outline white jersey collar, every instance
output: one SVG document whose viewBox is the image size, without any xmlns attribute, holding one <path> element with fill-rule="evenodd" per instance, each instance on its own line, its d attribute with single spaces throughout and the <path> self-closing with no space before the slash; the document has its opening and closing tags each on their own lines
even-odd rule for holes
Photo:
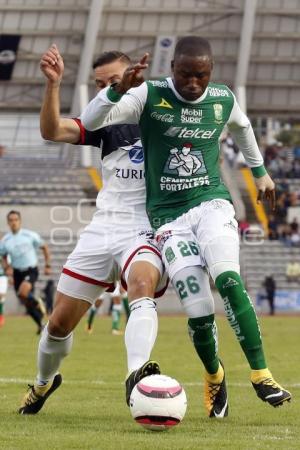
<svg viewBox="0 0 300 450">
<path fill-rule="evenodd" d="M 168 83 L 169 87 L 173 92 L 176 97 L 180 100 L 186 103 L 193 104 L 197 104 L 204 100 L 206 98 L 208 90 L 208 86 L 206 89 L 202 95 L 202 96 L 197 99 L 193 101 L 189 101 L 185 99 L 176 91 L 173 81 L 171 77 L 166 78 L 166 79 Z"/>
</svg>

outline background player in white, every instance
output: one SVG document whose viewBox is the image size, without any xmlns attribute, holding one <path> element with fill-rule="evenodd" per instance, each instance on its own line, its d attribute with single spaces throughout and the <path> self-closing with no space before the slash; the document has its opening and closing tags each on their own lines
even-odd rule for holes
<svg viewBox="0 0 300 450">
<path fill-rule="evenodd" d="M 127 292 L 121 286 L 118 280 L 115 288 L 112 293 L 107 291 L 102 293 L 100 297 L 96 300 L 89 310 L 86 329 L 89 334 L 91 334 L 93 330 L 93 323 L 98 310 L 105 302 L 109 303 L 110 312 L 112 317 L 111 333 L 115 336 L 123 335 L 123 331 L 121 329 L 121 315 L 122 307 L 126 301 L 128 306 Z M 130 310 L 124 307 L 126 315 Z M 129 313 L 127 319 L 127 321 L 129 317 Z"/>
<path fill-rule="evenodd" d="M 153 240 L 153 234 L 145 209 L 145 192 L 143 154 L 141 147 L 138 127 L 125 125 L 107 128 L 95 133 L 89 133 L 82 125 L 80 119 L 61 118 L 59 91 L 64 69 L 63 59 L 54 44 L 41 58 L 41 69 L 46 78 L 46 89 L 41 112 L 41 132 L 45 139 L 100 147 L 103 188 L 97 196 L 97 210 L 91 222 L 82 233 L 75 249 L 69 256 L 61 274 L 57 289 L 54 310 L 42 335 L 38 350 L 38 374 L 34 385 L 25 396 L 19 410 L 20 414 L 35 414 L 42 408 L 45 401 L 61 384 L 62 378 L 58 371 L 62 360 L 71 351 L 73 335 L 72 331 L 93 303 L 105 289 L 113 287 L 115 279 L 119 279 L 119 267 L 122 268 L 121 278 L 123 286 L 127 289 L 131 311 L 125 334 L 129 375 L 126 381 L 126 396 L 128 401 L 131 390 L 140 377 L 153 373 L 159 373 L 159 367 L 156 362 L 149 360 L 151 350 L 157 334 L 157 315 L 154 297 L 162 295 L 167 286 L 167 277 L 163 276 L 163 267 L 160 254 Z M 121 79 L 123 73 L 130 63 L 129 57 L 119 52 L 106 52 L 94 63 L 94 74 L 97 87 L 101 88 Z M 143 322 L 143 332 L 136 328 L 135 324 L 137 320 Z"/>
<path fill-rule="evenodd" d="M 139 123 L 146 160 L 147 209 L 152 225 L 157 228 L 157 237 L 161 242 L 162 253 L 173 284 L 183 298 L 188 298 L 190 293 L 201 289 L 203 276 L 199 276 L 197 265 L 205 264 L 223 299 L 227 317 L 251 367 L 250 379 L 258 397 L 275 407 L 291 399 L 291 394 L 276 383 L 267 367 L 255 311 L 240 276 L 238 230 L 230 195 L 220 178 L 219 169 L 219 138 L 226 123 L 238 143 L 253 173 L 258 190 L 258 202 L 265 198 L 275 205 L 275 187 L 263 165 L 263 160 L 257 145 L 250 122 L 240 109 L 233 94 L 227 86 L 210 82 L 213 65 L 211 48 L 208 40 L 195 36 L 187 36 L 178 41 L 172 63 L 172 77 L 162 80 L 155 80 L 144 83 L 141 71 L 146 67 L 147 53 L 140 61 L 125 72 L 121 82 L 102 91 L 88 106 L 82 115 L 83 122 L 88 129 L 95 129 L 115 123 Z M 185 179 L 165 175 L 169 148 L 179 148 L 182 139 L 188 139 L 202 156 L 205 163 L 205 177 L 192 177 L 187 175 Z M 194 343 L 199 339 L 199 329 L 205 325 L 204 321 L 211 322 L 212 318 L 199 317 L 189 322 Z M 157 102 L 163 98 L 172 109 L 172 125 L 161 120 L 161 104 Z M 185 110 L 201 113 L 201 123 L 191 123 L 186 126 Z M 195 256 L 194 261 L 186 259 L 192 252 L 188 242 L 194 238 L 199 242 L 200 254 Z M 222 392 L 223 369 L 217 364 L 215 391 Z M 139 83 L 139 88 L 128 90 Z M 211 326 L 211 340 L 213 340 L 213 330 Z M 181 277 L 185 267 L 185 278 Z M 211 403 L 215 402 L 212 394 Z"/>
</svg>

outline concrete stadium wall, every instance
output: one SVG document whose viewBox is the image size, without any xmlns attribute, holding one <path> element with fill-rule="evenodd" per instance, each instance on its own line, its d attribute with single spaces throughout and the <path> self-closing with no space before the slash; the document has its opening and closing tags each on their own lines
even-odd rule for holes
<svg viewBox="0 0 300 450">
<path fill-rule="evenodd" d="M 90 221 L 95 210 L 95 208 L 87 205 L 83 202 L 79 202 L 77 206 L 69 206 L 65 205 L 53 206 L 36 206 L 20 205 L 0 206 L 0 233 L 3 234 L 8 232 L 6 214 L 11 210 L 15 210 L 20 211 L 22 218 L 22 227 L 36 231 L 42 235 L 51 236 L 52 234 L 56 236 L 59 232 L 67 234 L 72 233 L 76 236 Z"/>
</svg>

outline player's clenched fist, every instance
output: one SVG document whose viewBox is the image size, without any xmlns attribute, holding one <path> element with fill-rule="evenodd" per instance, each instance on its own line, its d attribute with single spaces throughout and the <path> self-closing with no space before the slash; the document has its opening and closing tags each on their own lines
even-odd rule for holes
<svg viewBox="0 0 300 450">
<path fill-rule="evenodd" d="M 40 63 L 40 68 L 41 70 L 49 81 L 54 84 L 60 84 L 63 75 L 64 69 L 64 65 L 63 60 L 56 45 L 52 44 L 50 48 L 43 54 Z"/>
</svg>

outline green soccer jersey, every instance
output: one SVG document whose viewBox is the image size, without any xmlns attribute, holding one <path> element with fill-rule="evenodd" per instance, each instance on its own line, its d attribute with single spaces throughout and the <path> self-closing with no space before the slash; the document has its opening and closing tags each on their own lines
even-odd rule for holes
<svg viewBox="0 0 300 450">
<path fill-rule="evenodd" d="M 177 92 L 170 77 L 164 80 L 147 81 L 137 88 L 132 89 L 123 97 L 111 88 L 101 91 L 95 99 L 91 102 L 82 118 L 84 124 L 89 130 L 116 123 L 138 123 L 141 130 L 141 138 L 144 150 L 146 189 L 146 208 L 152 227 L 158 228 L 168 222 L 172 221 L 187 211 L 205 201 L 218 198 L 230 200 L 230 195 L 220 176 L 219 151 L 219 137 L 226 123 L 234 135 L 250 167 L 258 169 L 263 166 L 263 161 L 255 140 L 252 128 L 248 119 L 240 109 L 233 94 L 226 85 L 210 83 L 205 92 L 198 100 L 191 102 L 184 100 Z M 263 168 L 259 176 L 265 173 Z"/>
<path fill-rule="evenodd" d="M 140 119 L 140 126 L 145 160 L 147 203 L 147 211 L 151 222 L 156 228 L 176 218 L 202 202 L 216 198 L 230 199 L 230 194 L 220 178 L 219 151 L 219 137 L 230 115 L 234 101 L 233 95 L 226 86 L 210 84 L 204 99 L 197 103 L 187 103 L 178 98 L 169 87 L 167 81 L 157 82 L 149 82 L 148 86 L 148 93 L 147 100 Z"/>
</svg>

